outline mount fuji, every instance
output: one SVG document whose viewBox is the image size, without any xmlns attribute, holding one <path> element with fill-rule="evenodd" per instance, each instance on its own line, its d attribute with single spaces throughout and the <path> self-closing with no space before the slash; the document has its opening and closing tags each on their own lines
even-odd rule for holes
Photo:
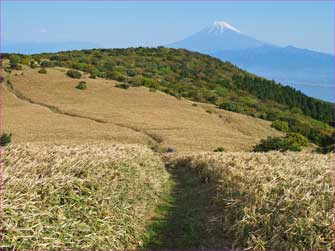
<svg viewBox="0 0 335 251">
<path fill-rule="evenodd" d="M 332 102 L 334 101 L 334 55 L 288 46 L 282 47 L 255 39 L 243 33 L 233 26 L 223 21 L 215 21 L 215 22 L 196 33 L 180 41 L 167 45 L 167 47 L 174 48 L 182 48 L 207 54 L 232 63 L 245 70 L 258 75 L 281 82 L 282 84 L 291 86 L 310 96 Z"/>
<path fill-rule="evenodd" d="M 206 27 L 202 30 L 187 38 L 178 42 L 168 45 L 168 47 L 177 48 L 186 48 L 186 49 L 203 53 L 213 53 L 218 51 L 227 50 L 237 50 L 251 48 L 256 48 L 267 44 L 257 40 L 253 38 L 243 34 L 237 29 L 231 25 L 223 21 L 215 21 L 214 23 Z"/>
</svg>

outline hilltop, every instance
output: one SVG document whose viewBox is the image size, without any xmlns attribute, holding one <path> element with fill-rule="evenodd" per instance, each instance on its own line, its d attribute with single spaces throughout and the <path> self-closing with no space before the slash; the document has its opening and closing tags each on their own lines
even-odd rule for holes
<svg viewBox="0 0 335 251">
<path fill-rule="evenodd" d="M 227 151 L 249 150 L 261 139 L 270 136 L 281 136 L 280 132 L 270 127 L 270 122 L 244 115 L 216 108 L 214 105 L 200 103 L 174 97 L 160 91 L 153 91 L 146 87 L 140 87 L 125 89 L 117 88 L 118 81 L 99 78 L 95 79 L 89 78 L 89 74 L 84 74 L 80 80 L 87 82 L 87 89 L 82 91 L 75 88 L 79 80 L 68 77 L 66 73 L 68 69 L 57 67 L 47 69 L 47 74 L 38 74 L 38 69 L 34 69 L 24 66 L 22 70 L 10 72 L 5 79 L 5 84 L 2 88 L 3 96 L 3 130 L 12 132 L 14 142 L 104 142 L 137 143 L 154 147 L 158 145 L 163 148 L 172 147 L 179 151 L 197 151 L 206 150 L 211 151 L 219 147 L 224 147 Z"/>
<path fill-rule="evenodd" d="M 144 130 L 149 129 L 149 133 L 171 135 L 171 128 L 182 137 L 178 142 L 184 144 L 199 134 L 195 129 L 203 123 L 201 131 L 206 133 L 203 141 L 207 141 L 209 134 L 213 134 L 214 140 L 225 131 L 225 127 L 219 124 L 226 120 L 219 117 L 220 113 L 233 112 L 248 115 L 252 117 L 270 121 L 278 120 L 285 121 L 289 124 L 289 131 L 300 133 L 319 146 L 324 146 L 333 132 L 332 124 L 334 111 L 333 104 L 309 97 L 294 89 L 254 75 L 242 70 L 231 64 L 206 55 L 181 49 L 157 48 L 139 48 L 122 49 L 99 49 L 28 55 L 3 55 L 7 58 L 15 58 L 16 63 L 30 65 L 33 69 L 23 68 L 28 76 L 14 76 L 13 83 L 18 88 L 25 88 L 24 92 L 33 98 L 52 106 L 64 106 L 64 100 L 68 95 L 75 104 L 75 109 L 68 104 L 66 108 L 98 119 L 109 118 L 111 109 L 105 102 L 116 102 L 116 106 L 112 106 L 116 114 L 112 117 L 122 120 L 116 122 L 127 126 L 132 119 L 120 119 L 131 114 L 131 118 L 137 118 L 136 123 L 132 123 L 131 127 L 139 131 L 144 129 L 143 125 L 150 123 Z M 92 83 L 93 87 L 79 93 L 65 82 L 71 80 L 64 72 L 57 75 L 54 67 L 70 68 L 84 72 L 84 78 Z M 189 101 L 201 103 L 200 107 L 211 105 L 205 117 L 196 113 L 190 116 L 192 123 L 171 119 L 170 116 L 177 117 L 185 102 Z M 138 102 L 134 96 L 143 87 L 149 88 L 149 92 L 144 90 L 142 111 L 138 111 L 140 105 L 126 105 L 121 97 L 129 94 L 129 102 Z M 118 86 L 125 89 L 111 92 L 102 83 L 107 83 L 114 81 L 124 83 Z M 170 124 L 163 133 L 154 120 Z M 49 70 L 45 75 L 37 73 L 36 63 Z M 248 135 L 252 130 L 252 123 L 247 123 L 243 125 L 251 129 L 243 130 Z M 186 127 L 192 132 L 189 138 L 183 138 L 189 134 L 180 131 Z M 213 131 L 210 125 L 214 119 L 220 121 Z M 187 114 L 184 110 L 180 112 L 180 118 L 187 121 Z M 163 117 L 161 112 L 155 112 L 156 109 L 170 109 Z M 196 107 L 189 108 L 190 102 L 187 109 L 192 109 L 198 111 Z M 35 84 L 39 86 L 37 90 L 33 89 Z M 175 102 L 182 98 L 186 99 L 181 102 Z M 28 89 L 27 81 L 32 84 Z M 99 89 L 103 89 L 100 98 Z M 37 79 L 44 79 L 40 84 Z M 90 98 L 95 102 L 90 104 Z M 227 146 L 231 144 L 237 141 L 233 140 Z M 217 116 L 209 114 L 214 112 Z M 199 145 L 193 147 L 200 149 Z M 94 112 L 90 111 L 95 106 Z M 173 101 L 174 105 L 168 105 Z M 156 99 L 152 100 L 153 95 Z"/>
</svg>

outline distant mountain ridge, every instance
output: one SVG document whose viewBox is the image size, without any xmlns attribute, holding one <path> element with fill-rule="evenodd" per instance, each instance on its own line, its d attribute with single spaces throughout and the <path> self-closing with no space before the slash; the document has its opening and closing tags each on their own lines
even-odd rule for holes
<svg viewBox="0 0 335 251">
<path fill-rule="evenodd" d="M 323 99 L 329 101 L 333 101 L 334 97 L 333 87 L 334 79 L 334 57 L 331 55 L 304 49 L 300 49 L 292 46 L 285 47 L 271 46 L 262 46 L 257 48 L 252 48 L 241 50 L 223 50 L 212 54 L 214 56 L 223 60 L 229 61 L 248 71 L 289 85 L 304 92 L 307 95 Z"/>
<path fill-rule="evenodd" d="M 2 44 L 1 52 L 6 53 L 13 53 L 30 54 L 34 54 L 48 52 L 55 52 L 71 50 L 84 49 L 89 49 L 101 47 L 99 45 L 95 43 L 75 41 L 61 42 L 20 42 L 20 43 L 4 41 Z"/>
<path fill-rule="evenodd" d="M 334 101 L 334 56 L 329 54 L 298 48 L 292 46 L 282 47 L 263 42 L 241 33 L 238 29 L 223 21 L 216 21 L 199 32 L 192 35 L 180 41 L 167 45 L 167 47 L 176 48 L 182 48 L 207 54 L 232 63 L 243 69 L 264 77 L 275 80 L 284 84 L 289 85 L 301 91 L 310 96 L 332 102 Z"/>
</svg>

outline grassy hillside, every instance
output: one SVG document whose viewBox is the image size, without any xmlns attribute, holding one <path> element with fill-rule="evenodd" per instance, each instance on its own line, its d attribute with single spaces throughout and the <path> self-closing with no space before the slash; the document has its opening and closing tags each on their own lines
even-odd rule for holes
<svg viewBox="0 0 335 251">
<path fill-rule="evenodd" d="M 254 116 L 271 121 L 276 120 L 284 120 L 289 122 L 291 131 L 301 133 L 317 144 L 322 145 L 324 137 L 328 137 L 332 131 L 331 127 L 333 120 L 334 109 L 332 104 L 311 98 L 289 87 L 279 85 L 271 81 L 257 77 L 239 69 L 231 64 L 205 55 L 185 50 L 178 49 L 158 48 L 100 49 L 73 51 L 17 57 L 14 61 L 29 64 L 36 62 L 45 67 L 59 66 L 76 69 L 89 73 L 91 78 L 100 77 L 125 82 L 124 87 L 133 86 L 144 86 L 167 93 L 178 98 L 183 97 L 194 101 L 211 103 L 223 109 Z M 4 55 L 8 58 L 13 58 L 13 55 Z"/>
<path fill-rule="evenodd" d="M 13 141 L 17 143 L 30 142 L 84 142 L 112 141 L 122 143 L 136 143 L 149 142 L 149 138 L 142 134 L 129 129 L 120 127 L 112 124 L 104 124 L 82 118 L 71 117 L 51 112 L 48 108 L 30 103 L 20 99 L 10 92 L 6 86 L 2 85 L 1 90 L 2 104 L 1 108 L 2 116 L 2 130 L 5 132 L 13 132 Z"/>
<path fill-rule="evenodd" d="M 333 207 L 334 203 L 333 188 L 333 154 L 324 155 L 312 154 L 271 152 L 273 153 L 206 153 L 176 156 L 170 160 L 170 168 L 187 169 L 193 171 L 204 181 L 216 185 L 216 192 L 213 198 L 215 212 L 207 226 L 210 232 L 223 240 L 232 240 L 233 248 L 252 250 L 331 250 L 333 246 Z"/>
<path fill-rule="evenodd" d="M 39 69 L 32 69 L 24 66 L 22 71 L 13 71 L 5 76 L 5 83 L 2 87 L 3 95 L 3 131 L 12 132 L 14 142 L 39 142 L 43 141 L 54 142 L 99 142 L 104 141 L 126 143 L 139 143 L 161 148 L 174 147 L 178 151 L 197 151 L 204 150 L 211 151 L 219 147 L 223 147 L 228 151 L 249 150 L 263 138 L 270 136 L 279 136 L 283 134 L 270 127 L 270 122 L 216 108 L 212 105 L 191 102 L 185 99 L 180 100 L 159 91 L 153 92 L 145 87 L 131 88 L 126 90 L 116 87 L 117 82 L 112 80 L 99 79 L 91 79 L 85 74 L 81 80 L 71 78 L 65 75 L 67 69 L 61 68 L 48 68 L 46 75 L 38 73 Z M 87 90 L 79 90 L 75 88 L 79 81 L 86 81 Z"/>
<path fill-rule="evenodd" d="M 201 54 L 165 48 L 131 48 L 119 50 L 87 50 L 35 55 L 6 55 L 1 74 L 1 110 L 3 132 L 13 133 L 12 142 L 3 148 L 3 192 L 2 196 L 3 222 L 1 249 L 170 249 L 267 250 L 271 249 L 302 250 L 328 250 L 333 248 L 333 158 L 331 154 L 309 153 L 316 148 L 304 137 L 293 132 L 301 133 L 328 152 L 333 148 L 333 128 L 327 124 L 332 121 L 332 104 L 310 98 L 294 90 L 254 76 L 231 65 Z M 292 150 L 308 146 L 312 148 L 302 153 L 285 152 L 248 153 L 257 143 L 261 151 L 286 148 Z"/>
<path fill-rule="evenodd" d="M 78 145 L 74 146 L 49 144 L 42 145 L 24 144 L 5 147 L 2 157 L 3 166 L 2 219 L 2 234 L 1 249 L 14 250 L 28 249 L 32 250 L 43 249 L 50 250 L 81 249 L 93 250 L 114 249 L 123 250 L 140 248 L 148 236 L 145 231 L 148 225 L 148 221 L 154 214 L 162 193 L 167 191 L 169 182 L 169 176 L 159 158 L 155 156 L 152 151 L 146 148 L 134 145 Z"/>
</svg>

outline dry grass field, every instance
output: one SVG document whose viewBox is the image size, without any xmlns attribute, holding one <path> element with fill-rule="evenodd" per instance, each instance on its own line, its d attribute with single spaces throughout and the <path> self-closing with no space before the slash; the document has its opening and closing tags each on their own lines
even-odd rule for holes
<svg viewBox="0 0 335 251">
<path fill-rule="evenodd" d="M 216 210 L 215 216 L 210 219 L 208 225 L 216 234 L 221 233 L 221 239 L 231 239 L 234 248 L 252 250 L 333 250 L 333 207 L 334 203 L 333 178 L 334 172 L 333 167 L 334 161 L 332 153 L 327 155 L 306 153 L 291 153 L 271 152 L 269 153 L 202 153 L 176 156 L 170 160 L 170 166 L 174 168 L 184 168 L 192 170 L 204 181 L 215 184 L 217 192 L 213 199 Z"/>
<path fill-rule="evenodd" d="M 158 141 L 161 147 L 173 147 L 180 151 L 211 151 L 219 147 L 223 147 L 228 151 L 250 150 L 260 139 L 281 134 L 269 126 L 270 122 L 223 110 L 218 110 L 207 105 L 199 104 L 193 107 L 192 102 L 184 99 L 180 100 L 160 92 L 150 92 L 148 88 L 138 87 L 126 90 L 115 87 L 115 81 L 100 79 L 90 79 L 86 76 L 82 77 L 87 83 L 88 88 L 82 91 L 75 88 L 79 81 L 65 76 L 66 69 L 58 68 L 47 68 L 48 74 L 39 74 L 37 69 L 25 67 L 23 71 L 14 71 L 6 77 L 18 93 L 33 102 L 39 103 L 40 105 L 33 105 L 28 102 L 17 99 L 13 94 L 9 93 L 9 86 L 3 87 L 3 119 L 4 131 L 12 132 L 14 142 L 67 141 L 99 141 L 138 143 L 147 144 L 151 141 Z M 57 110 L 68 115 L 56 114 L 40 104 L 57 108 Z M 215 110 L 212 114 L 205 111 L 209 109 Z"/>
<path fill-rule="evenodd" d="M 139 143 L 148 142 L 151 138 L 127 128 L 120 127 L 112 124 L 99 123 L 87 119 L 72 117 L 52 112 L 47 108 L 24 101 L 18 98 L 7 89 L 3 84 L 1 87 L 2 108 L 2 128 L 4 132 L 13 132 L 13 141 L 17 143 L 28 142 L 101 142 L 108 141 L 124 143 Z"/>
<path fill-rule="evenodd" d="M 135 145 L 97 145 L 93 144 L 77 146 L 59 145 L 45 145 L 23 144 L 6 147 L 2 156 L 3 166 L 3 184 L 2 205 L 3 213 L 1 249 L 16 250 L 60 250 L 71 249 L 92 250 L 96 249 L 105 250 L 121 250 L 140 248 L 146 237 L 145 230 L 160 200 L 160 195 L 166 191 L 169 177 L 160 159 L 150 150 L 144 147 Z"/>
<path fill-rule="evenodd" d="M 3 240 L 0 248 L 17 250 L 24 249 L 81 249 L 92 250 L 153 248 L 160 249 L 209 248 L 251 250 L 332 250 L 333 241 L 333 156 L 308 153 L 281 153 L 277 152 L 263 153 L 213 153 L 175 154 L 164 156 L 168 168 L 164 169 L 164 164 L 154 152 L 143 146 L 118 144 L 92 144 L 80 145 L 40 144 L 31 143 L 27 144 L 12 144 L 4 149 L 2 160 L 4 169 L 2 202 L 3 210 Z"/>
<path fill-rule="evenodd" d="M 1 158 L 3 169 L 3 192 L 2 197 L 3 221 L 1 249 L 61 250 L 68 249 L 94 250 L 156 249 L 219 249 L 232 248 L 246 250 L 330 250 L 333 246 L 333 156 L 306 152 L 298 153 L 288 152 L 250 153 L 251 148 L 266 136 L 280 136 L 284 134 L 270 127 L 271 122 L 219 109 L 209 104 L 196 103 L 142 87 L 132 87 L 126 90 L 116 87 L 117 82 L 103 79 L 90 79 L 85 73 L 80 80 L 68 77 L 64 68 L 47 68 L 47 74 L 39 74 L 38 70 L 23 66 L 23 71 L 2 72 L 5 81 L 1 86 L 2 131 L 13 134 L 12 143 L 5 147 Z M 87 90 L 79 90 L 75 88 L 82 79 L 87 82 Z M 178 151 L 173 154 L 158 151 L 171 146 Z M 212 153 L 217 147 L 223 147 L 226 153 Z"/>
</svg>

